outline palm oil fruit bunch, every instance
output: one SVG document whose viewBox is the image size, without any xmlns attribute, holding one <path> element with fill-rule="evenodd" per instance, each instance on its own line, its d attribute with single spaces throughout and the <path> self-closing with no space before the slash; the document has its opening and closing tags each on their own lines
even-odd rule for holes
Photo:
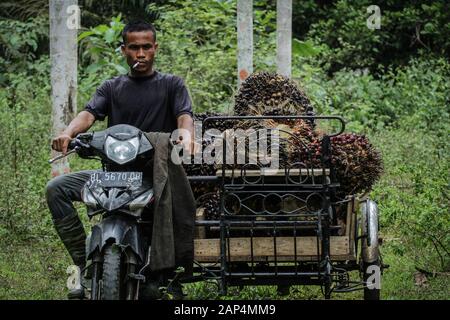
<svg viewBox="0 0 450 320">
<path fill-rule="evenodd" d="M 302 115 L 312 111 L 312 107 L 310 101 L 305 94 L 297 85 L 294 81 L 284 76 L 278 74 L 265 72 L 255 73 L 248 77 L 242 84 L 235 98 L 235 115 Z"/>
<path fill-rule="evenodd" d="M 363 135 L 358 135 L 354 133 L 346 133 L 330 138 L 331 146 L 331 165 L 335 170 L 337 182 L 339 182 L 340 186 L 337 191 L 339 196 L 344 197 L 347 195 L 370 191 L 371 188 L 380 177 L 383 170 L 383 165 L 380 153 L 372 146 L 367 138 Z M 298 162 L 302 162 L 309 168 L 322 168 L 322 137 L 316 132 L 310 131 L 306 125 L 299 124 L 292 130 L 296 138 L 291 139 L 292 143 L 290 158 L 291 163 Z"/>
<path fill-rule="evenodd" d="M 230 120 L 211 120 L 204 124 L 203 125 L 203 130 L 214 129 L 216 129 L 222 132 L 228 129 L 232 129 L 235 125 L 234 121 Z M 227 116 L 224 114 L 212 112 L 207 111 L 202 113 L 194 114 L 194 121 L 201 121 L 203 122 L 206 118 L 216 116 Z"/>
<path fill-rule="evenodd" d="M 206 164 L 202 159 L 201 164 L 197 164 L 194 162 L 195 160 L 193 153 L 191 156 L 191 162 L 188 164 L 183 162 L 183 166 L 185 171 L 188 176 L 208 176 L 215 175 L 216 173 L 216 169 L 214 164 Z M 213 141 L 209 140 L 202 139 L 202 152 L 208 146 L 212 143 L 212 142 Z"/>
<path fill-rule="evenodd" d="M 290 143 L 289 146 L 290 146 L 289 155 L 290 163 L 296 163 L 300 162 L 303 163 L 309 167 L 321 167 L 321 145 L 320 140 L 317 133 L 309 122 L 304 120 L 297 120 L 291 129 Z"/>
<path fill-rule="evenodd" d="M 247 130 L 244 137 L 235 130 L 233 133 L 231 130 L 227 132 L 229 138 L 233 138 L 228 140 L 227 149 L 227 153 L 234 149 L 234 164 L 226 164 L 226 169 L 240 170 L 235 173 L 239 177 L 241 169 L 254 170 L 265 167 L 272 167 L 278 162 L 278 166 L 283 168 L 288 164 L 289 158 L 289 139 L 285 138 L 288 136 L 279 130 L 285 130 L 286 126 L 270 120 L 250 120 L 242 123 L 237 129 Z M 250 125 L 254 121 L 260 122 Z"/>
<path fill-rule="evenodd" d="M 370 191 L 372 187 L 380 177 L 383 171 L 383 164 L 381 154 L 374 148 L 365 135 L 360 135 L 353 133 L 345 133 L 331 138 L 332 152 L 332 164 L 336 170 L 336 177 L 341 186 L 338 191 L 342 195 L 346 195 L 366 192 Z"/>
<path fill-rule="evenodd" d="M 214 191 L 204 194 L 201 199 L 199 205 L 204 208 L 205 219 L 208 220 L 219 220 L 220 218 L 220 195 L 218 190 L 214 190 Z"/>
<path fill-rule="evenodd" d="M 216 168 L 214 164 L 208 164 L 203 161 L 199 164 L 194 164 L 194 155 L 191 155 L 191 163 L 187 164 L 188 163 L 183 163 L 183 167 L 185 171 L 187 176 L 212 176 L 216 175 Z M 213 187 L 210 183 L 206 182 L 196 181 L 192 181 L 190 184 L 195 198 L 197 199 L 200 196 L 206 193 L 212 191 Z M 212 141 L 202 139 L 202 152 Z"/>
</svg>

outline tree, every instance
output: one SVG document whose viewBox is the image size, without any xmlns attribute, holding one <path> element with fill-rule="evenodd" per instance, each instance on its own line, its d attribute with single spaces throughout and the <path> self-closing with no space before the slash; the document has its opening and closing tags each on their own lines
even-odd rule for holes
<svg viewBox="0 0 450 320">
<path fill-rule="evenodd" d="M 292 0 L 278 0 L 277 3 L 277 64 L 278 68 L 277 72 L 285 76 L 289 77 L 291 76 L 292 36 Z"/>
<path fill-rule="evenodd" d="M 77 73 L 77 29 L 79 26 L 79 8 L 77 4 L 77 0 L 50 0 L 49 5 L 50 31 L 50 48 L 51 70 L 52 102 L 52 130 L 53 136 L 60 134 L 67 126 L 72 119 L 76 111 Z M 67 159 L 52 164 L 52 176 L 57 176 L 64 173 L 68 173 L 70 169 Z M 52 156 L 54 156 L 54 150 Z"/>
</svg>

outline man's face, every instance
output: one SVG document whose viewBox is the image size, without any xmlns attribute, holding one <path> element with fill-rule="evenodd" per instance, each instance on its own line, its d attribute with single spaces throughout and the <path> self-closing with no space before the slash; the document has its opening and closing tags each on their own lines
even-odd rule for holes
<svg viewBox="0 0 450 320">
<path fill-rule="evenodd" d="M 131 73 L 135 75 L 148 75 L 152 73 L 152 68 L 156 51 L 158 46 L 157 42 L 154 41 L 153 33 L 150 31 L 141 31 L 137 32 L 128 32 L 126 35 L 126 43 L 121 47 L 122 53 L 127 59 L 127 63 L 131 69 Z M 133 66 L 138 62 L 138 64 L 134 69 Z"/>
</svg>

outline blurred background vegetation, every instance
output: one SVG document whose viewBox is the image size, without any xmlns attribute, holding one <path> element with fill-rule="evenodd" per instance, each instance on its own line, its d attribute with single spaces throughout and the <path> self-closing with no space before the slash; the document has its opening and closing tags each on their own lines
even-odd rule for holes
<svg viewBox="0 0 450 320">
<path fill-rule="evenodd" d="M 347 121 L 347 129 L 366 134 L 382 152 L 385 164 L 385 174 L 371 194 L 380 206 L 384 261 L 392 267 L 385 272 L 382 294 L 383 299 L 449 299 L 450 245 L 449 180 L 450 47 L 450 8 L 447 0 L 423 1 L 376 1 L 382 13 L 381 30 L 369 30 L 366 25 L 368 0 L 329 1 L 321 0 L 293 0 L 293 76 L 311 99 L 318 114 L 341 114 Z M 44 195 L 44 188 L 50 177 L 50 167 L 47 163 L 50 153 L 51 125 L 48 0 L 24 0 L 0 2 L 0 179 L 3 184 L 0 193 L 0 299 L 65 299 L 65 270 L 70 261 L 53 228 Z M 196 112 L 208 110 L 231 112 L 236 88 L 236 0 L 157 0 L 153 1 L 131 0 L 80 0 L 82 28 L 79 33 L 79 63 L 78 110 L 82 109 L 100 82 L 127 71 L 119 52 L 120 32 L 125 22 L 139 18 L 153 22 L 157 29 L 160 48 L 157 58 L 157 70 L 182 76 L 190 91 Z M 276 0 L 254 0 L 254 71 L 276 71 Z M 318 288 L 293 287 L 289 296 L 279 298 L 274 287 L 247 288 L 224 299 L 322 299 Z M 191 299 L 217 298 L 209 283 L 188 285 L 187 291 Z M 71 161 L 72 171 L 93 166 L 74 157 Z M 356 294 L 335 296 L 335 298 L 361 298 Z M 84 207 L 79 208 L 85 222 Z"/>
</svg>

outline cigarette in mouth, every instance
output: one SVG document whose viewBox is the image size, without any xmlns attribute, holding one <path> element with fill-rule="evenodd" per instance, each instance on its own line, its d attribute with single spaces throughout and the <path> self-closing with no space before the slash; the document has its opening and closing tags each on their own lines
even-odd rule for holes
<svg viewBox="0 0 450 320">
<path fill-rule="evenodd" d="M 132 67 L 134 70 L 139 64 L 139 62 L 136 62 Z"/>
</svg>

